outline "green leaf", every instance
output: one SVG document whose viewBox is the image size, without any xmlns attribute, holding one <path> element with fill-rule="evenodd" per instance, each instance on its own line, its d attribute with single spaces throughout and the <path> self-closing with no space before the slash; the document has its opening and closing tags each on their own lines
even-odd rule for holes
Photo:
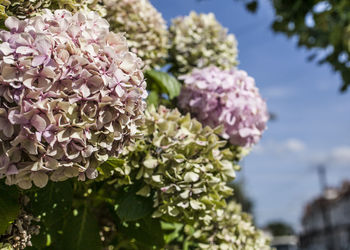
<svg viewBox="0 0 350 250">
<path fill-rule="evenodd" d="M 122 167 L 123 167 L 124 161 L 124 160 L 114 157 L 110 157 L 107 161 L 103 163 L 98 167 L 98 171 L 102 174 L 108 177 L 112 175 L 113 175 L 115 169 Z"/>
<path fill-rule="evenodd" d="M 149 90 L 157 92 L 159 94 L 168 94 L 170 100 L 176 97 L 180 94 L 181 86 L 181 84 L 172 76 L 167 73 L 153 70 L 149 70 L 145 72 L 145 75 L 147 83 L 147 87 Z"/>
<path fill-rule="evenodd" d="M 39 249 L 52 244 L 55 245 L 59 237 L 59 232 L 62 230 L 65 219 L 72 209 L 73 192 L 72 181 L 67 181 L 63 182 L 49 182 L 47 186 L 32 193 L 30 197 L 30 206 L 31 210 L 35 216 L 41 216 L 40 225 L 41 225 L 40 234 L 33 237 L 32 241 L 34 246 L 38 247 Z"/>
<path fill-rule="evenodd" d="M 121 220 L 124 221 L 134 221 L 145 217 L 149 215 L 153 212 L 153 203 L 151 198 L 149 197 L 146 198 L 136 194 L 138 190 L 133 188 L 126 193 L 122 194 L 119 200 L 118 201 L 118 207 L 116 211 L 116 213 Z"/>
<path fill-rule="evenodd" d="M 4 233 L 7 229 L 10 224 L 16 219 L 20 211 L 19 198 L 19 194 L 16 188 L 3 185 L 1 185 L 0 188 L 0 235 Z"/>
<path fill-rule="evenodd" d="M 183 229 L 183 225 L 179 223 L 173 223 L 165 222 L 161 222 L 161 227 L 163 231 L 167 232 L 164 237 L 167 244 L 173 241 L 173 240 L 177 240 L 181 241 L 183 236 L 182 234 L 181 236 L 181 232 Z"/>
<path fill-rule="evenodd" d="M 159 103 L 159 96 L 157 92 L 153 90 L 149 92 L 147 99 L 147 104 L 148 106 L 153 105 L 157 107 Z"/>
<path fill-rule="evenodd" d="M 93 214 L 89 212 L 85 205 L 84 209 L 79 210 L 77 214 L 71 213 L 67 219 L 65 225 L 63 229 L 63 234 L 61 240 L 63 247 L 60 249 L 64 249 L 85 250 L 87 249 L 92 250 L 98 250 L 102 249 L 102 245 L 101 240 L 99 236 L 99 229 L 97 221 Z"/>
<path fill-rule="evenodd" d="M 165 243 L 162 228 L 159 220 L 150 218 L 151 217 L 147 217 L 143 219 L 136 222 L 131 222 L 127 223 L 127 227 L 122 225 L 121 230 L 129 237 L 135 239 L 138 245 L 142 247 L 139 249 L 144 249 L 147 247 L 145 246 L 152 247 L 156 246 L 158 250 L 159 249 L 163 248 Z M 152 249 L 154 248 L 149 248 Z"/>
</svg>

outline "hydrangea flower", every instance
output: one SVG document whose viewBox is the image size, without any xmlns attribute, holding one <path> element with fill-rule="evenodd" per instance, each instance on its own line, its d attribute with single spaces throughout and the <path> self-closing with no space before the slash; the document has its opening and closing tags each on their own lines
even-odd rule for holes
<svg viewBox="0 0 350 250">
<path fill-rule="evenodd" d="M 206 224 L 198 220 L 193 226 L 187 225 L 184 231 L 187 235 L 186 240 L 198 248 L 195 249 L 222 250 L 222 249 L 233 250 L 239 249 L 246 250 L 270 250 L 270 239 L 261 231 L 255 227 L 249 214 L 242 212 L 241 206 L 233 201 L 231 201 L 226 208 L 214 210 L 211 211 L 212 216 L 212 220 Z"/>
<path fill-rule="evenodd" d="M 61 181 L 75 176 L 82 180 L 86 178 L 95 178 L 97 174 L 96 167 L 102 162 L 122 150 L 124 144 L 137 136 L 137 127 L 143 123 L 144 99 L 147 95 L 143 74 L 141 70 L 142 62 L 134 53 L 129 52 L 126 39 L 123 35 L 110 32 L 108 22 L 93 12 L 79 12 L 73 15 L 65 10 L 58 10 L 53 13 L 46 9 L 43 15 L 21 21 L 14 17 L 9 17 L 5 23 L 9 31 L 0 31 L 0 72 L 0 177 L 6 177 L 6 184 L 16 184 L 25 189 L 32 187 L 32 180 L 37 187 L 45 186 L 49 178 L 54 181 Z"/>
<path fill-rule="evenodd" d="M 170 38 L 169 61 L 171 65 L 170 71 L 174 74 L 185 74 L 189 72 L 194 68 L 203 68 L 210 65 L 215 65 L 223 69 L 229 69 L 238 64 L 237 57 L 237 42 L 233 34 L 227 34 L 227 30 L 218 22 L 213 13 L 205 14 L 198 14 L 192 11 L 188 16 L 175 18 L 170 27 Z"/>
<path fill-rule="evenodd" d="M 152 5 L 149 0 L 103 0 L 104 5 L 107 10 L 106 18 L 109 22 L 113 31 L 118 32 L 124 32 L 132 52 L 136 53 L 140 57 L 142 58 L 145 64 L 146 68 L 162 67 L 165 63 L 165 58 L 167 57 L 168 37 L 168 33 L 166 23 L 162 16 Z"/>
<path fill-rule="evenodd" d="M 16 16 L 17 18 L 24 19 L 40 13 L 46 8 L 54 10 L 59 9 L 66 9 L 70 11 L 75 12 L 82 9 L 93 9 L 98 12 L 102 16 L 104 16 L 106 11 L 101 4 L 99 4 L 98 0 L 10 0 L 2 0 L 0 6 L 0 19 L 5 20 L 9 16 Z"/>
<path fill-rule="evenodd" d="M 261 97 L 258 89 L 253 78 L 248 76 L 246 72 L 235 68 L 228 70 L 221 70 L 215 66 L 211 66 L 203 69 L 196 69 L 190 74 L 181 76 L 180 79 L 184 80 L 184 84 L 179 97 L 179 107 L 185 111 L 189 112 L 201 122 L 214 128 L 219 125 L 224 125 L 224 130 L 222 135 L 225 139 L 229 139 L 231 144 L 246 147 L 250 147 L 258 142 L 263 132 L 266 128 L 266 124 L 269 118 L 266 103 Z"/>
<path fill-rule="evenodd" d="M 208 220 L 208 213 L 217 206 L 225 204 L 224 198 L 231 194 L 231 189 L 225 183 L 235 178 L 235 171 L 239 167 L 234 163 L 239 160 L 234 151 L 224 147 L 227 142 L 219 140 L 218 131 L 207 127 L 203 128 L 197 120 L 191 119 L 190 115 L 182 116 L 178 110 L 169 110 L 162 106 L 157 111 L 152 105 L 146 112 L 146 122 L 142 129 L 144 140 L 138 140 L 134 145 L 130 145 L 124 149 L 123 157 L 125 164 L 115 170 L 125 178 L 125 184 L 142 181 L 143 185 L 137 193 L 142 196 L 152 196 L 155 209 L 152 217 L 174 218 L 178 221 L 184 220 Z M 124 182 L 120 178 L 116 177 L 119 184 Z"/>
</svg>

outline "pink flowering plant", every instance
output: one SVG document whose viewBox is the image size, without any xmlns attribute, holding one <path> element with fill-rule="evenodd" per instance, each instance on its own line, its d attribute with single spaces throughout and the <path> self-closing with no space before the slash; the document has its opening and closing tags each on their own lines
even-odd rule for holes
<svg viewBox="0 0 350 250">
<path fill-rule="evenodd" d="M 228 183 L 234 180 L 240 161 L 251 146 L 257 143 L 266 127 L 268 116 L 266 104 L 260 95 L 253 78 L 243 71 L 232 67 L 237 64 L 236 40 L 217 22 L 212 14 L 190 14 L 189 18 L 176 19 L 181 29 L 171 28 L 169 33 L 161 16 L 147 0 L 25 0 L 5 1 L 6 29 L 0 29 L 0 250 L 20 250 L 31 246 L 35 249 L 87 249 L 91 250 L 112 249 L 150 250 L 155 249 L 237 249 L 270 250 L 268 239 L 254 227 L 251 219 L 234 203 L 226 203 L 235 193 Z M 196 56 L 187 58 L 187 69 L 170 65 L 169 73 L 151 68 L 163 65 L 163 60 L 172 56 L 180 57 L 171 52 L 182 50 L 181 43 Z M 106 7 L 106 20 L 87 8 Z M 74 7 L 73 14 L 67 10 L 50 11 L 63 6 Z M 205 63 L 199 68 L 193 62 L 203 62 L 210 59 L 212 63 Z M 211 44 L 213 48 L 193 46 L 193 44 Z M 167 50 L 172 41 L 178 48 Z M 179 35 L 174 39 L 175 30 Z M 140 2 L 138 6 L 131 5 Z"/>
<path fill-rule="evenodd" d="M 179 105 L 182 110 L 190 113 L 205 125 L 213 127 L 224 125 L 224 131 L 221 136 L 230 141 L 231 144 L 244 147 L 250 147 L 258 142 L 263 132 L 266 128 L 266 124 L 269 118 L 266 103 L 261 96 L 253 78 L 248 76 L 246 72 L 235 68 L 228 70 L 222 70 L 214 66 L 212 66 L 202 69 L 194 69 L 190 74 L 179 77 L 185 82 L 179 97 Z"/>
<path fill-rule="evenodd" d="M 97 177 L 96 167 L 111 156 L 117 155 L 126 143 L 137 136 L 137 127 L 142 123 L 145 104 L 143 100 L 147 95 L 143 74 L 141 70 L 142 62 L 135 54 L 129 52 L 126 40 L 123 35 L 110 32 L 108 22 L 93 12 L 79 12 L 73 15 L 65 10 L 50 11 L 46 10 L 43 15 L 21 21 L 14 17 L 10 17 L 4 22 L 9 31 L 0 31 L 0 72 L 0 177 L 6 177 L 6 184 L 16 184 L 24 189 L 31 188 L 32 182 L 40 188 L 46 185 L 49 178 L 54 181 L 62 181 L 72 177 L 77 177 L 81 180 Z"/>
</svg>

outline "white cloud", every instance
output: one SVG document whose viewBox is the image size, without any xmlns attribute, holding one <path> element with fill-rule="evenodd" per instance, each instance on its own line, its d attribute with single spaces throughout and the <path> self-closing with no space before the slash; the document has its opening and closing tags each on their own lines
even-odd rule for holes
<svg viewBox="0 0 350 250">
<path fill-rule="evenodd" d="M 325 164 L 328 166 L 350 166 L 350 146 L 343 145 L 345 146 L 341 146 L 335 147 L 326 152 L 316 152 L 310 153 L 311 157 L 311 161 L 313 165 L 321 164 Z"/>
<path fill-rule="evenodd" d="M 341 147 L 337 147 L 332 150 L 329 157 L 330 163 L 333 163 L 341 165 L 346 165 L 350 166 L 350 146 L 339 146 Z"/>
<path fill-rule="evenodd" d="M 293 90 L 287 87 L 276 86 L 272 86 L 270 87 L 269 87 L 262 89 L 263 96 L 269 99 L 269 98 L 273 99 L 280 98 L 284 98 L 292 96 Z"/>
<path fill-rule="evenodd" d="M 264 143 L 258 145 L 254 147 L 253 152 L 257 154 L 276 154 L 280 155 L 281 154 L 300 153 L 306 150 L 306 146 L 304 142 L 296 138 L 288 138 L 288 139 L 281 141 L 268 141 Z"/>
<path fill-rule="evenodd" d="M 304 151 L 306 147 L 304 143 L 301 140 L 293 138 L 289 138 L 284 144 L 284 146 L 287 151 L 294 152 L 300 152 Z"/>
</svg>

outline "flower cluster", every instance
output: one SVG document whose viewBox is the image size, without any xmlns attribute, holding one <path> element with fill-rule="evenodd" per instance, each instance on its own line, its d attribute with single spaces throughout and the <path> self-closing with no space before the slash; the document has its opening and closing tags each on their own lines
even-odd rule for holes
<svg viewBox="0 0 350 250">
<path fill-rule="evenodd" d="M 144 99 L 147 95 L 142 70 L 142 60 L 128 50 L 127 41 L 123 35 L 110 32 L 108 22 L 93 12 L 78 12 L 74 15 L 64 10 L 50 11 L 46 9 L 43 15 L 21 21 L 14 17 L 9 17 L 5 23 L 9 31 L 0 31 L 0 64 L 0 178 L 5 176 L 7 185 L 16 184 L 25 189 L 32 187 L 32 180 L 37 187 L 45 186 L 49 178 L 54 181 L 59 181 L 76 176 L 81 180 L 97 177 L 96 166 L 121 150 L 124 144 L 137 136 L 137 127 L 143 123 Z"/>
<path fill-rule="evenodd" d="M 203 69 L 196 69 L 190 74 L 179 77 L 185 82 L 179 97 L 179 105 L 181 109 L 190 113 L 205 125 L 215 127 L 222 124 L 224 128 L 222 135 L 225 139 L 229 139 L 231 144 L 245 147 L 249 147 L 258 142 L 263 132 L 266 128 L 266 124 L 269 118 L 266 103 L 261 97 L 258 89 L 253 78 L 248 76 L 246 72 L 234 68 L 230 70 L 221 70 L 215 66 L 211 66 Z"/>
<path fill-rule="evenodd" d="M 81 9 L 86 9 L 90 8 L 96 10 L 101 16 L 105 15 L 105 10 L 102 5 L 98 3 L 98 0 L 10 0 L 2 0 L 0 6 L 0 19 L 5 20 L 9 16 L 16 16 L 17 18 L 24 19 L 40 13 L 46 8 L 54 10 L 57 9 L 66 9 L 73 12 L 76 12 Z"/>
<path fill-rule="evenodd" d="M 162 16 L 151 4 L 148 0 L 103 0 L 107 13 L 106 18 L 109 22 L 113 31 L 118 32 L 124 32 L 132 52 L 136 53 L 140 57 L 142 58 L 147 68 L 160 67 L 164 65 L 167 54 L 168 40 L 168 33 L 166 23 Z"/>
<path fill-rule="evenodd" d="M 146 121 L 142 131 L 145 137 L 134 144 L 125 148 L 124 154 L 125 164 L 117 170 L 121 175 L 127 176 L 128 180 L 136 181 L 141 180 L 144 184 L 137 194 L 144 196 L 153 195 L 155 211 L 153 217 L 177 217 L 178 222 L 184 219 L 192 221 L 197 220 L 210 220 L 209 211 L 219 205 L 225 205 L 224 198 L 231 194 L 232 189 L 226 186 L 226 182 L 232 180 L 235 176 L 235 171 L 238 167 L 235 163 L 236 154 L 228 148 L 224 148 L 226 142 L 220 140 L 217 135 L 218 131 L 207 127 L 203 128 L 197 120 L 191 119 L 190 115 L 182 116 L 178 110 L 169 110 L 162 106 L 157 110 L 152 106 L 146 112 Z"/>
<path fill-rule="evenodd" d="M 211 210 L 213 220 L 206 225 L 199 221 L 194 224 L 194 226 L 189 226 L 185 227 L 185 232 L 188 236 L 187 240 L 198 247 L 199 249 L 222 250 L 222 249 L 233 250 L 239 249 L 246 250 L 270 250 L 269 242 L 270 240 L 264 233 L 256 229 L 252 221 L 251 216 L 243 212 L 240 205 L 232 201 L 223 209 Z"/>
<path fill-rule="evenodd" d="M 237 57 L 237 42 L 233 34 L 227 34 L 227 30 L 218 22 L 213 14 L 197 14 L 192 11 L 188 17 L 179 17 L 174 19 L 170 28 L 170 38 L 169 61 L 171 65 L 170 71 L 175 74 L 183 74 L 188 73 L 194 68 L 203 68 L 210 65 L 215 65 L 223 69 L 228 69 L 238 64 Z"/>
</svg>

